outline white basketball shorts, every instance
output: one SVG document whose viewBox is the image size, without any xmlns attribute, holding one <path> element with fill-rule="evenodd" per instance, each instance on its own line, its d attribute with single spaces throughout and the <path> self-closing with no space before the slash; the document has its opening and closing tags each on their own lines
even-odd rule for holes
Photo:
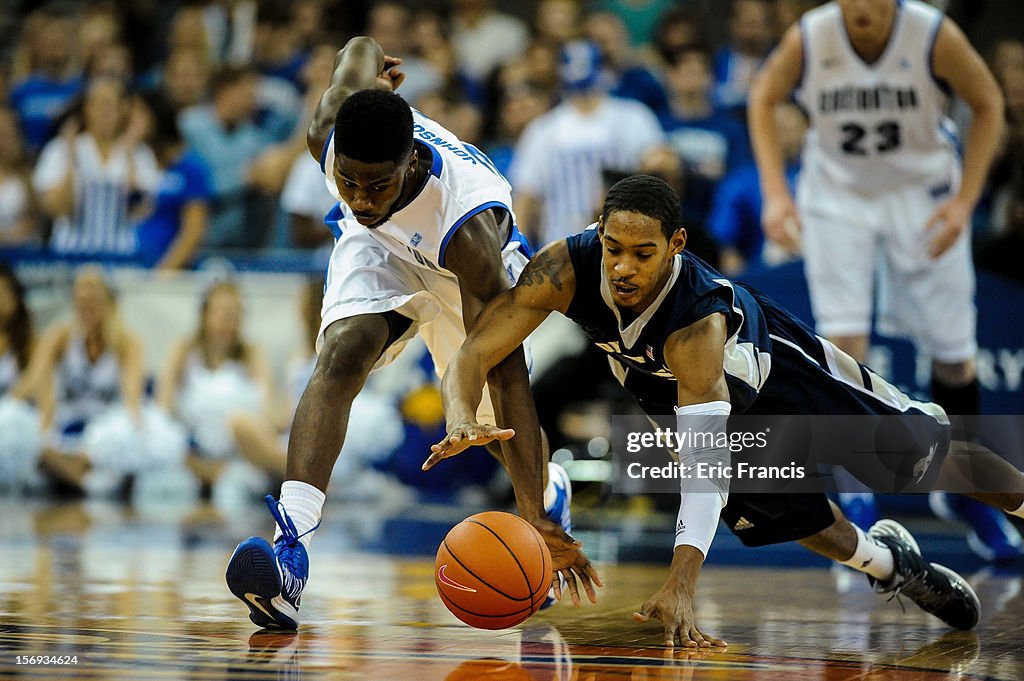
<svg viewBox="0 0 1024 681">
<path fill-rule="evenodd" d="M 412 264 L 395 255 L 364 230 L 353 229 L 345 231 L 335 244 L 330 260 L 322 310 L 322 320 L 317 341 L 317 352 L 322 348 L 324 332 L 331 324 L 339 320 L 359 315 L 393 311 L 411 319 L 412 323 L 404 335 L 389 347 L 375 365 L 375 369 L 385 366 L 396 358 L 415 335 L 419 334 L 431 355 L 438 376 L 442 376 L 445 369 L 466 338 L 461 302 L 461 293 L 456 279 Z M 529 259 L 518 249 L 518 242 L 512 240 L 501 255 L 511 284 L 515 283 Z M 489 393 L 485 387 L 477 416 L 481 423 L 496 424 L 495 416 Z M 527 344 L 527 359 L 529 363 L 529 348 Z"/>
<path fill-rule="evenodd" d="M 927 247 L 939 228 L 926 232 L 925 225 L 936 208 L 955 194 L 959 185 L 959 170 L 925 184 L 895 187 L 890 191 L 872 196 L 855 193 L 817 172 L 802 173 L 797 190 L 797 205 L 802 220 L 805 269 L 818 334 L 828 337 L 870 334 L 872 306 L 876 296 L 875 282 L 877 272 L 877 330 L 881 335 L 911 338 L 920 353 L 940 362 L 953 363 L 974 358 L 977 349 L 976 336 L 975 279 L 968 232 L 963 233 L 953 247 L 937 259 L 930 258 Z"/>
</svg>

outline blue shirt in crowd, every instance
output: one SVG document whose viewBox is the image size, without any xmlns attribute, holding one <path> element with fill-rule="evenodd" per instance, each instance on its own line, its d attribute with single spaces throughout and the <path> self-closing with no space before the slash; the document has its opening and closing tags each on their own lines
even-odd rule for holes
<svg viewBox="0 0 1024 681">
<path fill-rule="evenodd" d="M 153 267 L 161 260 L 177 236 L 181 227 L 182 213 L 187 204 L 195 200 L 210 201 L 214 195 L 209 167 L 202 157 L 193 151 L 186 151 L 165 171 L 158 186 L 153 212 L 137 225 L 138 252 L 137 257 L 139 263 L 147 267 Z"/>
<path fill-rule="evenodd" d="M 38 151 L 51 136 L 53 124 L 67 109 L 71 102 L 82 89 L 84 82 L 82 76 L 76 76 L 63 81 L 57 81 L 38 73 L 29 76 L 24 80 L 13 85 L 10 95 L 10 105 L 16 111 L 26 140 L 33 150 Z"/>
</svg>

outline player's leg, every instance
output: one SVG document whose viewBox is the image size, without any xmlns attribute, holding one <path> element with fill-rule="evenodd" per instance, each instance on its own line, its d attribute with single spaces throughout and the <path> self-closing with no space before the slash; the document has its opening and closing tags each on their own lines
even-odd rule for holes
<svg viewBox="0 0 1024 681">
<path fill-rule="evenodd" d="M 267 496 L 267 504 L 278 526 L 273 546 L 262 537 L 253 537 L 238 545 L 229 563 L 226 578 L 231 591 L 250 607 L 250 619 L 258 626 L 291 629 L 297 627 L 297 613 L 301 594 L 308 576 L 308 548 L 318 525 L 330 476 L 344 442 L 352 401 L 362 388 L 371 369 L 389 345 L 405 333 L 412 321 L 393 312 L 355 316 L 336 321 L 327 328 L 316 367 L 298 404 L 289 439 L 286 479 L 281 488 L 280 501 Z"/>
<path fill-rule="evenodd" d="M 248 605 L 252 622 L 263 627 L 296 628 L 299 598 L 308 576 L 307 548 L 319 523 L 327 485 L 345 438 L 352 401 L 361 390 L 372 367 L 392 359 L 416 329 L 411 324 L 437 309 L 430 293 L 425 291 L 412 267 L 385 250 L 369 233 L 354 231 L 340 236 L 332 253 L 324 295 L 317 364 L 298 403 L 289 438 L 286 478 L 278 501 L 268 494 L 266 501 L 277 526 L 273 546 L 262 537 L 252 537 L 240 544 L 230 558 L 226 577 L 230 591 Z"/>
</svg>

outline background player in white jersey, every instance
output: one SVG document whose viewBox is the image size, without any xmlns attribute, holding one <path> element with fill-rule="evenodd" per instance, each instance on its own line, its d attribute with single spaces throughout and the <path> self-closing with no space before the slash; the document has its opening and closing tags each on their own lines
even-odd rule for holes
<svg viewBox="0 0 1024 681">
<path fill-rule="evenodd" d="M 935 9 L 917 0 L 838 0 L 809 12 L 787 33 L 757 79 L 749 104 L 749 121 L 764 195 L 763 226 L 767 237 L 795 251 L 802 247 L 817 330 L 859 361 L 866 361 L 876 272 L 880 273 L 878 321 L 881 334 L 908 336 L 932 363 L 932 398 L 951 415 L 979 413 L 980 399 L 974 359 L 977 350 L 974 281 L 968 226 L 1001 134 L 1004 107 L 996 81 L 960 29 Z M 811 120 L 795 203 L 787 188 L 774 109 L 793 92 Z M 994 543 L 1015 554 L 1020 537 L 1003 519 L 965 501 L 950 500 L 965 505 L 959 512 Z M 944 113 L 951 93 L 961 97 L 974 113 L 961 164 L 956 147 L 955 129 Z"/>
<path fill-rule="evenodd" d="M 411 108 L 394 91 L 403 80 L 398 59 L 387 57 L 375 40 L 357 36 L 337 55 L 331 84 L 320 101 L 307 135 L 309 151 L 321 162 L 331 191 L 340 201 L 326 218 L 336 238 L 327 277 L 318 346 L 318 364 L 299 402 L 289 439 L 287 473 L 279 501 L 266 499 L 279 528 L 274 546 L 256 536 L 240 544 L 227 567 L 229 589 L 249 606 L 251 621 L 262 627 L 296 628 L 299 599 L 308 575 L 307 548 L 320 519 L 326 488 L 345 436 L 351 403 L 374 366 L 388 362 L 415 333 L 421 334 L 441 373 L 488 301 L 513 283 L 528 260 L 511 212 L 511 189 L 483 154 Z M 504 449 L 499 455 L 522 465 L 509 467 L 520 513 L 545 535 L 557 570 L 578 572 L 594 599 L 590 579 L 601 582 L 576 543 L 544 513 L 568 525 L 568 478 L 552 474 L 549 493 L 537 484 L 544 466 L 539 429 L 529 390 L 524 354 L 522 348 L 488 375 L 494 398 L 492 414 L 514 424 L 524 438 L 518 447 Z M 569 579 L 574 601 L 578 601 L 575 579 Z"/>
</svg>

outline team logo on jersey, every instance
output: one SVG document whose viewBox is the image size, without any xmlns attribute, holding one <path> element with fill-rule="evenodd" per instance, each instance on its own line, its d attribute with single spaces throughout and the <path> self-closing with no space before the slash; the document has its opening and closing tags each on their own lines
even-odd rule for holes
<svg viewBox="0 0 1024 681">
<path fill-rule="evenodd" d="M 686 526 L 682 519 L 677 520 L 676 533 L 677 536 L 684 533 L 686 529 Z"/>
<path fill-rule="evenodd" d="M 415 232 L 410 239 L 410 243 L 412 247 L 417 247 L 422 240 L 422 236 L 419 232 Z"/>
</svg>

